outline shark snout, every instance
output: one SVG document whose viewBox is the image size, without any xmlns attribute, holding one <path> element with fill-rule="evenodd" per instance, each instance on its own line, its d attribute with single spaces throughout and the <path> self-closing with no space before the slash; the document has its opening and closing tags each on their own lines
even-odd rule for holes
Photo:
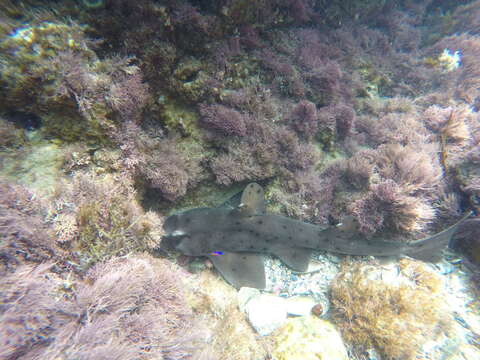
<svg viewBox="0 0 480 360">
<path fill-rule="evenodd" d="M 169 236 L 173 235 L 173 234 L 178 228 L 178 215 L 172 215 L 168 217 L 167 218 L 163 224 L 163 228 L 164 230 L 166 235 Z"/>
</svg>

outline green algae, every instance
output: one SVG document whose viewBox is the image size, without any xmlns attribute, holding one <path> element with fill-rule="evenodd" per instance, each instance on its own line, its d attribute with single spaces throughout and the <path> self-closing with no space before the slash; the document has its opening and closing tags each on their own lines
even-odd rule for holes
<svg viewBox="0 0 480 360">
<path fill-rule="evenodd" d="M 15 181 L 38 193 L 46 195 L 52 193 L 62 173 L 61 169 L 64 159 L 63 149 L 56 143 L 40 138 L 36 138 L 39 134 L 31 134 L 33 139 L 30 145 L 23 148 L 17 151 L 6 151 L 2 153 L 3 157 L 3 161 L 1 165 L 0 174 L 8 179 Z"/>
<path fill-rule="evenodd" d="M 177 131 L 183 135 L 196 138 L 200 137 L 200 131 L 198 127 L 198 113 L 186 104 L 168 97 L 162 97 L 160 98 L 161 104 L 160 116 L 167 129 L 171 131 Z"/>
</svg>

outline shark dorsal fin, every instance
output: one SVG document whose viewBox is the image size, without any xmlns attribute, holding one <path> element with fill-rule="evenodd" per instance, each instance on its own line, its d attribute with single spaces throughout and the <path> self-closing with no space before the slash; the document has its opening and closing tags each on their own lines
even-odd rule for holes
<svg viewBox="0 0 480 360">
<path fill-rule="evenodd" d="M 337 224 L 336 227 L 339 230 L 343 232 L 353 232 L 358 233 L 360 227 L 358 222 L 354 216 L 348 215 L 349 216 L 345 216 L 342 220 L 341 223 Z"/>
<path fill-rule="evenodd" d="M 251 183 L 247 185 L 242 194 L 241 201 L 240 205 L 236 209 L 241 216 L 246 216 L 263 215 L 266 211 L 263 188 L 257 183 Z"/>
</svg>

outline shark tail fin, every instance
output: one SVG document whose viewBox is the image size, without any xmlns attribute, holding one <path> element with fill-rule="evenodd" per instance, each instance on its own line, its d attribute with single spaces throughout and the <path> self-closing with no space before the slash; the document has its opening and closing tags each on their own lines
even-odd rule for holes
<svg viewBox="0 0 480 360">
<path fill-rule="evenodd" d="M 459 221 L 448 228 L 432 236 L 418 240 L 409 244 L 409 248 L 406 255 L 419 260 L 431 262 L 437 262 L 441 260 L 442 256 L 442 252 L 448 245 L 452 237 L 455 233 L 460 225 L 473 213 L 469 212 L 461 218 Z"/>
</svg>

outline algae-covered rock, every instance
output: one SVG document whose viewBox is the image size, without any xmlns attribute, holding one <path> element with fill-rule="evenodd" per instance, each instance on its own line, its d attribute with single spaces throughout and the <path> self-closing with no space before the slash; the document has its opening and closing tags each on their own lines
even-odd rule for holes
<svg viewBox="0 0 480 360">
<path fill-rule="evenodd" d="M 284 326 L 280 329 L 275 337 L 276 346 L 272 353 L 275 360 L 348 360 L 347 352 L 340 335 L 333 325 L 327 321 L 319 319 L 313 316 L 308 317 L 290 318 Z"/>
<path fill-rule="evenodd" d="M 366 264 L 345 264 L 332 283 L 331 294 L 333 318 L 346 341 L 362 351 L 373 347 L 385 359 L 413 359 L 422 352 L 422 347 L 429 342 L 441 340 L 445 333 L 451 336 L 452 316 L 443 279 L 421 262 L 402 258 L 399 265 L 393 264 L 377 267 Z"/>
<path fill-rule="evenodd" d="M 211 333 L 211 337 L 207 341 L 212 353 L 207 359 L 228 360 L 258 360 L 267 358 L 268 339 L 258 336 L 248 323 L 244 315 L 238 308 L 238 300 L 237 291 L 212 271 L 205 271 L 185 279 L 185 285 L 187 292 L 187 301 L 195 313 L 202 315 Z"/>
<path fill-rule="evenodd" d="M 43 22 L 16 29 L 0 43 L 2 71 L 0 98 L 7 101 L 2 105 L 15 106 L 35 111 L 43 107 L 58 95 L 58 84 L 54 81 L 60 76 L 57 70 L 58 64 L 54 61 L 59 55 L 68 53 L 73 54 L 79 59 L 89 61 L 97 58 L 95 53 L 89 49 L 87 41 L 83 33 L 85 27 L 72 23 L 63 23 Z"/>
<path fill-rule="evenodd" d="M 42 139 L 36 139 L 31 146 L 25 147 L 20 151 L 13 153 L 3 153 L 2 165 L 0 169 L 0 173 L 7 178 L 13 180 L 17 179 L 19 183 L 40 194 L 48 194 L 52 192 L 54 187 L 57 183 L 64 157 L 61 147 L 54 143 L 45 141 Z"/>
<path fill-rule="evenodd" d="M 50 136 L 54 136 L 68 142 L 87 139 L 95 143 L 108 144 L 112 133 L 119 120 L 138 120 L 142 109 L 149 97 L 148 88 L 144 83 L 139 68 L 132 64 L 132 58 L 109 58 L 99 59 L 94 50 L 95 42 L 88 39 L 85 33 L 87 27 L 79 25 L 72 21 L 64 22 L 33 21 L 29 26 L 15 28 L 0 44 L 0 59 L 2 75 L 0 79 L 0 111 L 9 112 L 28 112 L 41 118 L 42 131 Z"/>
</svg>

